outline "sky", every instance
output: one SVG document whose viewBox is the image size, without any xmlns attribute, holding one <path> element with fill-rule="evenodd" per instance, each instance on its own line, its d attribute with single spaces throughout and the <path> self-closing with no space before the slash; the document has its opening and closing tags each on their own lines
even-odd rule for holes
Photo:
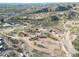
<svg viewBox="0 0 79 59">
<path fill-rule="evenodd" d="M 79 2 L 79 0 L 0 0 L 0 3 L 41 3 L 54 2 Z"/>
</svg>

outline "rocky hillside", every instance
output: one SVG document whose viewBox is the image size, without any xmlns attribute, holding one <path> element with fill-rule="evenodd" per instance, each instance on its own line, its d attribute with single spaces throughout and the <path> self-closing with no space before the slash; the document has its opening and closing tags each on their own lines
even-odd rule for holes
<svg viewBox="0 0 79 59">
<path fill-rule="evenodd" d="M 9 57 L 68 57 L 79 56 L 79 42 L 78 44 L 79 40 L 79 6 L 78 8 L 79 4 L 77 3 L 61 3 L 55 4 L 51 3 L 49 4 L 11 4 L 13 5 L 9 4 L 8 3 L 8 8 L 7 10 L 5 5 L 4 3 L 3 6 L 5 6 L 5 7 L 1 7 L 0 10 L 0 16 L 1 14 L 0 21 L 0 56 Z M 21 6 L 21 9 L 18 7 Z M 14 7 L 16 6 L 17 8 Z M 29 5 L 29 9 L 28 7 Z"/>
</svg>

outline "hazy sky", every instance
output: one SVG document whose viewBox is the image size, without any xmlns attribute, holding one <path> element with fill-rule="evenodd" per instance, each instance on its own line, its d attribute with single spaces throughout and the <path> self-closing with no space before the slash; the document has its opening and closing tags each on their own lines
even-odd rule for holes
<svg viewBox="0 0 79 59">
<path fill-rule="evenodd" d="M 79 0 L 0 0 L 0 3 L 37 3 L 50 2 L 79 2 Z"/>
</svg>

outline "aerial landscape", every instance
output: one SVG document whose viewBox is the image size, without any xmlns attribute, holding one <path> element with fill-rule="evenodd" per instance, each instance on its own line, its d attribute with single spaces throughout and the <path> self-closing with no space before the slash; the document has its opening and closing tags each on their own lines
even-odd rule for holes
<svg viewBox="0 0 79 59">
<path fill-rule="evenodd" d="M 0 57 L 79 57 L 79 3 L 0 3 Z"/>
</svg>

